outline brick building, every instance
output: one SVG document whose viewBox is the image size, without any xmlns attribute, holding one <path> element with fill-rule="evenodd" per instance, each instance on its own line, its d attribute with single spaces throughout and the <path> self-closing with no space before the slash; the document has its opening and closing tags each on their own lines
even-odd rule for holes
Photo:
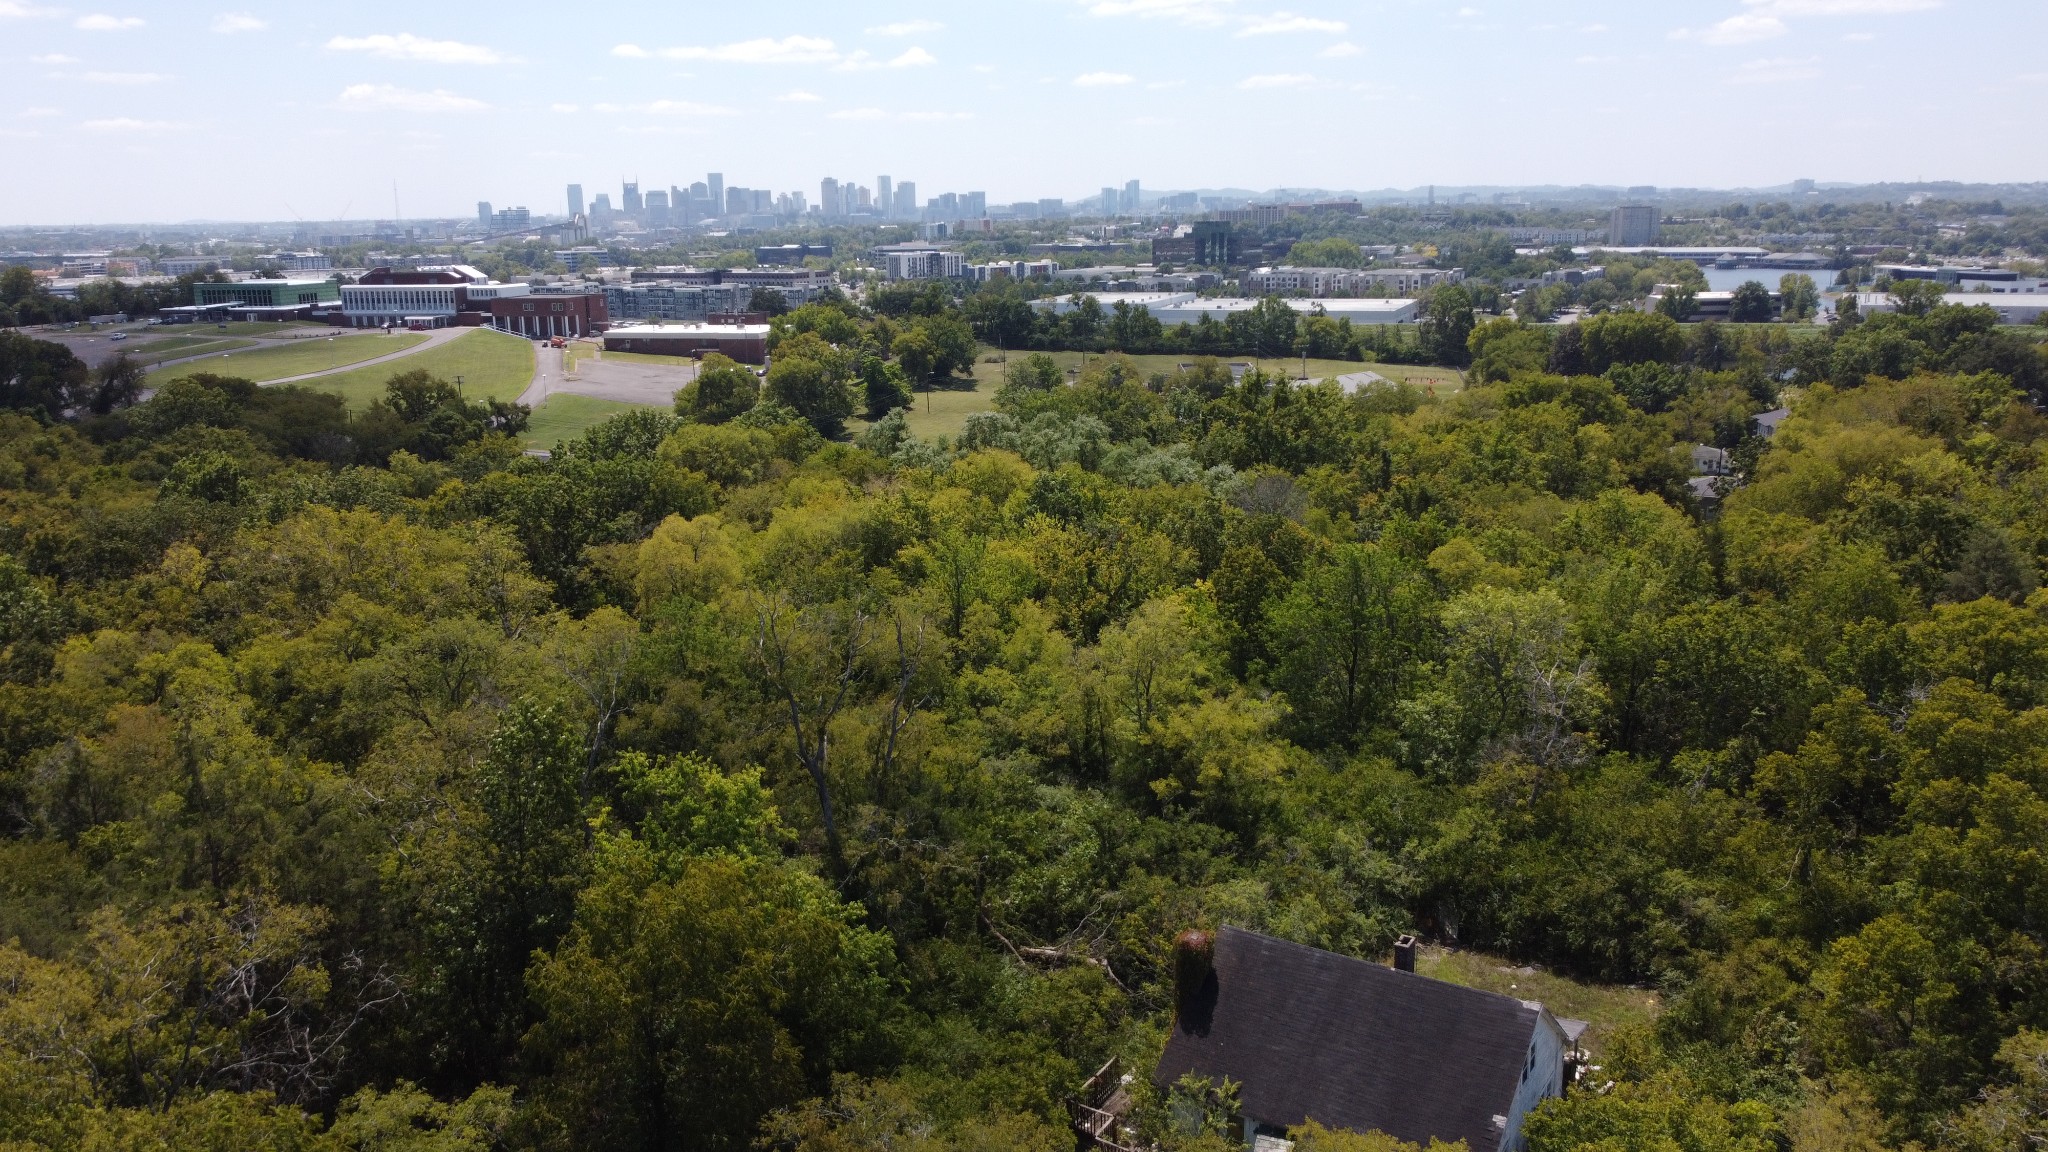
<svg viewBox="0 0 2048 1152">
<path fill-rule="evenodd" d="M 601 291 L 574 293 L 537 293 L 494 299 L 489 302 L 490 325 L 499 330 L 536 338 L 558 336 L 573 337 L 588 336 L 604 331 L 609 325 L 606 297 Z"/>
</svg>

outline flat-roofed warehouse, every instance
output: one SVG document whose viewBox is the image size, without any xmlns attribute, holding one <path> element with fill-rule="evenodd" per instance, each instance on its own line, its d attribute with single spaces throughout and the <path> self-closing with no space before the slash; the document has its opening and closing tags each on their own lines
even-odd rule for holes
<svg viewBox="0 0 2048 1152">
<path fill-rule="evenodd" d="M 765 324 L 637 324 L 610 328 L 603 336 L 604 348 L 609 351 L 700 357 L 714 351 L 741 363 L 762 364 L 766 358 L 766 341 L 771 328 Z"/>
</svg>

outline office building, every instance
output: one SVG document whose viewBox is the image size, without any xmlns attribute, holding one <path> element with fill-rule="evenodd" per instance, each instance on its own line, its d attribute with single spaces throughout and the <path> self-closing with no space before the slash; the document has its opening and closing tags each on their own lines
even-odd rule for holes
<svg viewBox="0 0 2048 1152">
<path fill-rule="evenodd" d="M 484 317 L 472 309 L 471 288 L 479 289 L 479 297 L 519 296 L 528 290 L 524 284 L 493 285 L 478 271 L 461 265 L 403 271 L 379 267 L 363 275 L 356 284 L 339 286 L 339 295 L 346 324 L 359 328 L 397 326 L 416 328 L 446 327 L 458 322 L 458 317 L 467 312 L 475 323 L 481 323 Z"/>
<path fill-rule="evenodd" d="M 614 210 L 608 193 L 597 193 L 593 200 L 590 213 L 593 224 L 609 224 Z"/>
<path fill-rule="evenodd" d="M 1141 210 L 1141 189 L 1139 180 L 1129 180 L 1125 185 L 1120 207 L 1123 212 L 1134 214 Z"/>
<path fill-rule="evenodd" d="M 660 190 L 652 190 L 643 195 L 644 212 L 644 222 L 648 228 L 662 228 L 670 225 L 670 206 L 668 193 Z"/>
<path fill-rule="evenodd" d="M 233 305 L 274 310 L 287 310 L 341 300 L 341 287 L 335 279 L 295 279 L 256 279 L 227 283 L 198 283 L 194 285 L 194 304 L 202 306 Z"/>
<path fill-rule="evenodd" d="M 820 213 L 829 217 L 840 215 L 843 204 L 839 181 L 827 176 L 820 181 Z"/>
<path fill-rule="evenodd" d="M 644 212 L 644 204 L 637 180 L 630 182 L 623 182 L 621 209 L 624 214 L 635 219 L 641 218 Z"/>
<path fill-rule="evenodd" d="M 1659 223 L 1658 210 L 1652 205 L 1622 205 L 1612 209 L 1607 239 L 1609 245 L 1619 247 L 1641 246 L 1654 244 L 1657 238 Z"/>
<path fill-rule="evenodd" d="M 169 257 L 158 262 L 159 270 L 165 275 L 173 277 L 196 274 L 207 274 L 218 270 L 221 258 L 217 257 L 195 256 L 196 257 Z"/>
<path fill-rule="evenodd" d="M 478 201 L 477 206 L 477 217 L 479 225 L 487 229 L 493 224 L 493 207 L 489 201 Z"/>
<path fill-rule="evenodd" d="M 886 218 L 894 214 L 894 201 L 892 181 L 890 175 L 881 175 L 877 177 L 876 194 L 876 206 L 878 213 Z"/>
<path fill-rule="evenodd" d="M 960 196 L 960 209 L 962 217 L 968 219 L 980 219 L 987 215 L 986 193 L 982 191 L 970 191 Z"/>
<path fill-rule="evenodd" d="M 832 244 L 816 244 L 790 243 L 776 246 L 761 246 L 754 249 L 755 262 L 760 265 L 775 265 L 800 266 L 808 258 L 815 257 L 830 259 L 834 252 Z"/>
<path fill-rule="evenodd" d="M 585 210 L 583 191 L 580 184 L 568 184 L 567 189 L 567 214 L 571 217 L 583 214 Z"/>
<path fill-rule="evenodd" d="M 919 209 L 915 181 L 902 181 L 896 185 L 894 196 L 894 216 L 898 219 L 916 219 Z"/>
<path fill-rule="evenodd" d="M 531 214 L 525 206 L 517 206 L 497 211 L 491 218 L 490 227 L 499 232 L 525 230 L 531 225 Z"/>
<path fill-rule="evenodd" d="M 1152 257 L 1155 265 L 1164 263 L 1226 266 L 1237 259 L 1240 243 L 1228 222 L 1203 220 L 1178 226 L 1170 236 L 1152 240 Z"/>
<path fill-rule="evenodd" d="M 1975 291 L 1947 292 L 1942 299 L 1943 304 L 1970 307 L 1989 307 L 1996 313 L 2001 324 L 2037 324 L 2044 313 L 2048 313 L 2048 292 L 2016 293 L 1999 293 Z M 1865 315 L 1894 311 L 1898 302 L 1886 293 L 1858 293 L 1855 297 L 1860 312 Z"/>
<path fill-rule="evenodd" d="M 1050 219 L 1064 217 L 1066 213 L 1064 201 L 1058 198 L 1044 198 L 1037 201 L 1040 218 Z"/>
<path fill-rule="evenodd" d="M 1099 194 L 1100 213 L 1105 216 L 1112 216 L 1118 213 L 1120 201 L 1120 194 L 1118 189 L 1110 186 L 1104 186 Z"/>
</svg>

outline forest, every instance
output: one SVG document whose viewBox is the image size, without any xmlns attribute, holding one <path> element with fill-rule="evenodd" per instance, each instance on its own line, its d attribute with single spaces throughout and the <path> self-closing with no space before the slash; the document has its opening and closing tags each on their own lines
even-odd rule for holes
<svg viewBox="0 0 2048 1152">
<path fill-rule="evenodd" d="M 525 413 L 414 372 L 355 412 L 327 393 L 203 374 L 110 399 L 81 364 L 25 335 L 0 338 L 0 1148 L 468 1152 L 491 1149 L 1059 1152 L 1073 1146 L 1063 1102 L 1111 1055 L 1147 1070 L 1165 1041 L 1175 933 L 1228 924 L 1379 961 L 1400 933 L 1593 982 L 1654 989 L 1662 1011 L 1606 1042 L 1596 1083 L 1541 1107 L 1526 1127 L 1532 1152 L 2038 1148 L 2048 1136 L 2048 441 L 2040 346 L 1932 300 L 1792 341 L 1623 312 L 1556 329 L 1446 314 L 1473 365 L 1457 393 L 1288 381 L 1204 359 L 1149 377 L 1112 352 L 1069 379 L 1048 358 L 1014 355 L 996 405 L 955 441 L 918 440 L 896 416 L 905 380 L 949 370 L 978 317 L 947 301 L 838 301 L 779 316 L 769 377 L 714 362 L 674 408 L 619 416 L 540 458 L 518 449 Z M 1171 1152 L 1228 1148 L 1213 1115 L 1138 1078 L 1145 1140 Z M 1703 499 L 1688 483 L 1694 444 L 1726 447 L 1737 469 Z M 1304 1150 L 1395 1149 L 1396 1142 L 1305 1126 Z M 844 422 L 864 404 L 883 416 L 854 438 Z"/>
</svg>

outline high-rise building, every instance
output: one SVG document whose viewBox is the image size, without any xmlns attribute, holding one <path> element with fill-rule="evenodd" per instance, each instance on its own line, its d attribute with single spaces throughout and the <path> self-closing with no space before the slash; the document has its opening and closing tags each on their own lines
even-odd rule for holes
<svg viewBox="0 0 2048 1152">
<path fill-rule="evenodd" d="M 902 181 L 895 185 L 894 214 L 897 219 L 915 219 L 918 214 L 918 203 L 915 181 Z"/>
<path fill-rule="evenodd" d="M 583 191 L 581 184 L 568 184 L 567 189 L 567 214 L 572 218 L 585 212 Z"/>
<path fill-rule="evenodd" d="M 1126 182 L 1121 199 L 1120 210 L 1126 213 L 1135 214 L 1141 210 L 1141 194 L 1140 181 L 1134 179 Z"/>
<path fill-rule="evenodd" d="M 646 193 L 644 197 L 644 215 L 647 226 L 654 228 L 668 227 L 671 222 L 669 194 L 660 190 L 654 190 Z"/>
<path fill-rule="evenodd" d="M 734 216 L 748 214 L 753 208 L 752 190 L 739 186 L 725 188 L 725 201 L 724 216 Z"/>
<path fill-rule="evenodd" d="M 491 203 L 487 201 L 478 201 L 477 206 L 478 223 L 487 228 L 492 225 L 493 211 Z"/>
<path fill-rule="evenodd" d="M 614 210 L 608 193 L 597 193 L 592 203 L 591 215 L 593 223 L 608 223 Z"/>
<path fill-rule="evenodd" d="M 1038 201 L 1040 218 L 1053 218 L 1062 217 L 1066 214 L 1064 202 L 1058 198 L 1043 198 Z"/>
<path fill-rule="evenodd" d="M 960 210 L 963 218 L 972 219 L 978 219 L 987 216 L 986 199 L 986 193 L 981 191 L 972 191 L 961 195 Z"/>
<path fill-rule="evenodd" d="M 637 181 L 623 182 L 621 210 L 627 215 L 638 219 L 643 213 L 644 207 L 642 198 Z"/>
<path fill-rule="evenodd" d="M 1112 187 L 1105 186 L 1101 189 L 1100 198 L 1100 210 L 1103 215 L 1108 216 L 1117 214 L 1120 199 L 1118 190 Z"/>
<path fill-rule="evenodd" d="M 842 215 L 843 204 L 838 179 L 826 177 L 820 181 L 820 213 L 829 217 Z"/>
<path fill-rule="evenodd" d="M 877 179 L 875 198 L 875 206 L 877 211 L 886 218 L 894 213 L 894 199 L 892 179 L 889 175 L 880 175 Z"/>
<path fill-rule="evenodd" d="M 933 197 L 927 204 L 926 216 L 932 220 L 949 220 L 958 217 L 958 195 L 954 193 L 946 193 Z"/>
<path fill-rule="evenodd" d="M 722 214 L 726 201 L 724 176 L 721 172 L 708 172 L 706 180 L 706 198 L 710 206 L 708 214 L 714 217 Z"/>
<path fill-rule="evenodd" d="M 1607 244 L 1616 247 L 1640 247 L 1655 243 L 1659 228 L 1658 210 L 1652 205 L 1619 205 L 1611 211 Z"/>
</svg>

